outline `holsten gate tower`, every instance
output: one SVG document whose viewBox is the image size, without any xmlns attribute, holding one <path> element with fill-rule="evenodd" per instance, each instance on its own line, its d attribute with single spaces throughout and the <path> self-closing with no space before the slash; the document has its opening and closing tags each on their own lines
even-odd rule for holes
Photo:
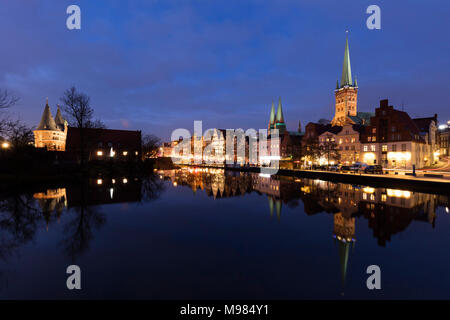
<svg viewBox="0 0 450 320">
<path fill-rule="evenodd" d="M 59 107 L 58 105 L 56 116 L 54 119 L 52 115 L 48 103 L 48 99 L 47 99 L 43 114 L 40 122 L 38 126 L 34 132 L 35 142 L 35 146 L 38 148 L 46 148 L 47 150 L 58 151 L 65 151 L 68 126 L 67 122 L 63 118 Z"/>
</svg>

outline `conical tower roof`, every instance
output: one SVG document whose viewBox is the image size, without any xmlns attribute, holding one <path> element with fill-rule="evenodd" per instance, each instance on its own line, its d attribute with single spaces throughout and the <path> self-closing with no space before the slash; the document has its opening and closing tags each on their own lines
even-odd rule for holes
<svg viewBox="0 0 450 320">
<path fill-rule="evenodd" d="M 353 85 L 352 78 L 351 69 L 350 58 L 348 40 L 348 32 L 347 32 L 345 49 L 344 56 L 343 69 L 341 81 L 341 87 L 346 86 L 351 86 Z"/>
<path fill-rule="evenodd" d="M 345 242 L 339 241 L 338 247 L 339 253 L 340 263 L 341 273 L 341 277 L 342 285 L 345 285 L 345 282 L 347 273 L 349 254 L 350 248 L 350 244 L 349 242 Z"/>
<path fill-rule="evenodd" d="M 48 104 L 48 98 L 46 104 L 46 105 L 40 122 L 37 128 L 37 130 L 57 130 L 57 127 L 54 119 L 52 116 L 49 105 Z"/>
<path fill-rule="evenodd" d="M 278 107 L 276 115 L 276 122 L 283 123 L 284 123 L 284 118 L 283 114 L 281 100 L 281 96 L 279 99 Z"/>
<path fill-rule="evenodd" d="M 275 121 L 275 112 L 274 101 L 272 101 L 272 105 L 270 115 L 269 125 L 272 125 Z"/>
<path fill-rule="evenodd" d="M 57 112 L 55 118 L 55 122 L 58 127 L 63 128 L 64 128 L 64 122 L 65 122 L 62 116 L 59 105 L 57 107 Z"/>
</svg>

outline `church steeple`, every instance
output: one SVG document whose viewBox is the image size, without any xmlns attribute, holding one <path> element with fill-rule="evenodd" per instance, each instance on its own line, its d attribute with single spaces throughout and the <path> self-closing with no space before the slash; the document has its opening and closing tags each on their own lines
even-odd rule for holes
<svg viewBox="0 0 450 320">
<path fill-rule="evenodd" d="M 274 101 L 272 101 L 272 105 L 270 113 L 269 123 L 268 130 L 270 133 L 270 130 L 274 128 L 275 120 L 275 112 Z"/>
<path fill-rule="evenodd" d="M 341 87 L 347 86 L 351 86 L 353 85 L 352 78 L 351 69 L 350 58 L 348 40 L 348 31 L 346 31 L 347 35 L 346 36 L 346 40 L 344 56 L 343 68 L 341 82 Z"/>
<path fill-rule="evenodd" d="M 284 123 L 284 119 L 282 110 L 281 97 L 279 99 L 277 112 L 276 117 L 276 123 Z"/>
<path fill-rule="evenodd" d="M 348 36 L 348 31 L 347 31 L 346 39 L 342 75 L 341 82 L 337 81 L 335 91 L 335 115 L 331 123 L 334 126 L 342 126 L 348 123 L 355 123 L 350 117 L 357 117 L 357 95 L 358 89 L 356 80 L 353 82 L 351 69 Z"/>
<path fill-rule="evenodd" d="M 284 118 L 282 109 L 281 96 L 279 99 L 278 105 L 275 122 L 275 128 L 279 130 L 279 134 L 281 134 L 285 132 L 286 130 L 286 126 L 284 120 Z"/>
</svg>

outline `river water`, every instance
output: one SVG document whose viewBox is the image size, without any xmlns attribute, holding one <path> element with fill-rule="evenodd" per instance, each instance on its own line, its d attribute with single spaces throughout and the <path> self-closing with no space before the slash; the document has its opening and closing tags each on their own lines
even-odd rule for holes
<svg viewBox="0 0 450 320">
<path fill-rule="evenodd" d="M 93 179 L 82 185 L 45 185 L 18 192 L 12 190 L 0 193 L 0 298 L 5 299 L 48 299 L 52 298 L 113 299 L 365 299 L 450 298 L 450 220 L 448 196 L 385 188 L 335 183 L 325 181 L 284 177 L 272 178 L 264 175 L 224 171 L 217 169 L 191 169 L 159 171 L 147 178 L 118 177 Z M 78 265 L 81 270 L 81 290 L 67 290 L 68 265 Z M 367 289 L 367 268 L 370 264 L 380 266 L 381 290 Z"/>
</svg>

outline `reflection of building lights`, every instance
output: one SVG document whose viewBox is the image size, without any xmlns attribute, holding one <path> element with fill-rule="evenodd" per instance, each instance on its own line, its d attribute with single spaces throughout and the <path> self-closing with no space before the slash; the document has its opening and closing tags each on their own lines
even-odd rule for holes
<svg viewBox="0 0 450 320">
<path fill-rule="evenodd" d="M 387 195 L 390 197 L 407 198 L 407 199 L 411 197 L 411 193 L 410 191 L 406 191 L 394 189 L 387 189 Z"/>
<path fill-rule="evenodd" d="M 5 149 L 9 148 L 10 144 L 7 142 L 3 142 L 2 144 L 2 148 Z"/>
<path fill-rule="evenodd" d="M 365 187 L 364 189 L 363 187 L 363 191 L 366 193 L 370 193 L 371 194 L 375 192 L 375 189 L 371 187 Z"/>
<path fill-rule="evenodd" d="M 306 193 L 310 193 L 311 191 L 310 186 L 302 186 L 301 189 L 302 192 Z"/>
<path fill-rule="evenodd" d="M 97 151 L 97 155 L 100 156 L 104 155 L 103 154 L 103 152 L 101 151 Z"/>
<path fill-rule="evenodd" d="M 97 179 L 97 184 L 100 185 L 102 184 L 102 179 Z"/>
<path fill-rule="evenodd" d="M 449 208 L 447 206 L 445 209 L 446 213 L 449 213 Z"/>
<path fill-rule="evenodd" d="M 113 190 L 114 192 L 113 188 L 110 188 L 110 198 L 113 199 Z"/>
<path fill-rule="evenodd" d="M 115 155 L 115 150 L 114 152 L 112 147 L 111 146 L 110 153 L 110 157 L 114 157 Z"/>
<path fill-rule="evenodd" d="M 175 187 L 177 187 L 177 182 L 175 180 L 173 183 L 174 188 Z"/>
<path fill-rule="evenodd" d="M 112 179 L 112 182 L 114 185 L 116 181 L 114 180 L 116 179 Z"/>
<path fill-rule="evenodd" d="M 124 185 L 125 184 L 129 181 L 125 178 L 123 180 Z"/>
<path fill-rule="evenodd" d="M 387 156 L 388 160 L 392 160 L 401 161 L 405 160 L 406 161 L 411 159 L 411 152 L 388 152 Z"/>
</svg>

